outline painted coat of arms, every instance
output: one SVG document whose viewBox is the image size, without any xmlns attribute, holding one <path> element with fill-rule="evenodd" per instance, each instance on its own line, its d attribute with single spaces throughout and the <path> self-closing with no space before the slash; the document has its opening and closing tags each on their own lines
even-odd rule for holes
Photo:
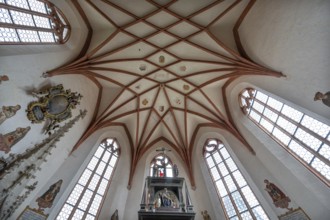
<svg viewBox="0 0 330 220">
<path fill-rule="evenodd" d="M 28 105 L 27 112 L 27 116 L 29 120 L 33 123 L 40 123 L 44 121 L 49 120 L 49 126 L 54 126 L 59 123 L 71 117 L 72 115 L 71 110 L 76 108 L 76 106 L 81 103 L 78 101 L 83 97 L 79 93 L 75 92 L 71 92 L 71 90 L 64 90 L 63 86 L 62 84 L 55 86 L 39 92 L 35 92 L 32 94 L 40 100 L 32 102 Z"/>
</svg>

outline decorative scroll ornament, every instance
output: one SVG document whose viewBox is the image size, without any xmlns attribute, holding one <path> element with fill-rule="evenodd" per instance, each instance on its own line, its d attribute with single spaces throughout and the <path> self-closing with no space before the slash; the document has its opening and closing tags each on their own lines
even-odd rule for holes
<svg viewBox="0 0 330 220">
<path fill-rule="evenodd" d="M 271 197 L 275 206 L 278 208 L 284 208 L 290 210 L 292 210 L 292 208 L 288 208 L 289 204 L 289 202 L 291 202 L 290 198 L 283 193 L 276 185 L 270 182 L 266 179 L 265 178 L 264 183 L 266 183 L 266 187 L 265 189 Z"/>
<path fill-rule="evenodd" d="M 46 208 L 50 208 L 53 204 L 54 200 L 56 196 L 60 190 L 63 180 L 60 180 L 50 186 L 48 190 L 40 197 L 35 201 L 39 204 L 38 205 L 40 210 L 42 210 Z"/>
<path fill-rule="evenodd" d="M 0 151 L 3 151 L 8 154 L 11 149 L 11 147 L 24 138 L 24 137 L 30 129 L 29 125 L 28 127 L 24 128 L 19 127 L 16 130 L 9 133 L 5 134 L 4 135 L 0 134 Z"/>
<path fill-rule="evenodd" d="M 79 93 L 75 92 L 71 92 L 71 90 L 64 90 L 62 84 L 55 86 L 37 93 L 32 94 L 40 99 L 40 100 L 32 102 L 28 105 L 27 112 L 27 116 L 29 120 L 33 123 L 40 123 L 46 120 L 50 121 L 48 126 L 47 131 L 51 130 L 56 124 L 61 122 L 71 117 L 72 115 L 71 110 L 75 108 L 79 103 L 80 104 L 79 100 L 83 97 Z"/>
<path fill-rule="evenodd" d="M 21 107 L 20 105 L 15 105 L 17 106 L 4 106 L 2 107 L 2 111 L 0 113 L 0 125 L 7 119 L 14 116 L 16 113 Z"/>
</svg>

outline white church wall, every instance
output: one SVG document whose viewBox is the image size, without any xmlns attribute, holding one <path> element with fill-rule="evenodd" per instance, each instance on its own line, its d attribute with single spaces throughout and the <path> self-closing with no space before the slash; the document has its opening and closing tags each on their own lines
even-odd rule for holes
<svg viewBox="0 0 330 220">
<path fill-rule="evenodd" d="M 233 118 L 240 131 L 256 152 L 256 156 L 261 162 L 261 166 L 266 168 L 272 176 L 267 179 L 271 182 L 273 182 L 291 198 L 292 202 L 290 205 L 294 208 L 300 207 L 313 219 L 327 220 L 330 213 L 330 209 L 326 204 L 330 204 L 330 195 L 329 188 L 317 177 L 291 155 L 282 147 L 244 115 L 241 111 L 234 111 L 234 109 L 239 109 L 238 98 L 237 100 L 238 94 L 243 88 L 250 87 L 259 88 L 253 85 L 246 83 L 241 83 L 236 86 L 232 86 L 229 100 L 233 100 L 230 104 L 231 112 L 234 112 Z M 279 97 L 275 96 L 279 100 L 298 109 L 314 117 L 317 115 L 302 108 Z M 282 210 L 271 205 L 278 215 L 282 214 L 287 210 Z M 269 197 L 265 196 L 270 203 L 272 203 Z"/>
<path fill-rule="evenodd" d="M 330 1 L 318 0 L 311 1 L 307 0 L 279 0 L 275 1 L 268 0 L 264 1 L 257 1 L 243 22 L 239 30 L 241 41 L 248 55 L 256 62 L 274 70 L 282 72 L 287 78 L 261 77 L 249 77 L 248 81 L 255 85 L 281 97 L 291 102 L 299 105 L 328 119 L 330 118 L 330 114 L 329 107 L 325 105 L 320 101 L 314 102 L 314 96 L 317 91 L 324 92 L 329 91 L 330 79 L 329 71 L 330 67 L 329 59 L 330 55 L 330 31 L 329 27 L 330 11 Z"/>
<path fill-rule="evenodd" d="M 202 153 L 200 152 L 205 143 L 207 139 L 211 138 L 215 138 L 221 140 L 225 144 L 226 148 L 237 165 L 243 175 L 265 211 L 268 215 L 270 219 L 277 219 L 276 214 L 270 205 L 269 206 L 270 202 L 265 198 L 269 195 L 264 191 L 265 186 L 264 182 L 263 182 L 265 178 L 271 179 L 272 177 L 270 173 L 264 167 L 256 156 L 251 153 L 243 144 L 232 135 L 226 131 L 218 129 L 201 129 L 198 133 L 196 140 L 197 140 L 195 148 L 199 149 L 196 153 L 198 161 L 198 165 L 200 166 L 203 173 L 203 180 L 210 196 L 212 200 L 212 206 L 214 210 L 215 219 L 225 219 L 221 204 L 215 187 L 204 159 Z"/>
</svg>

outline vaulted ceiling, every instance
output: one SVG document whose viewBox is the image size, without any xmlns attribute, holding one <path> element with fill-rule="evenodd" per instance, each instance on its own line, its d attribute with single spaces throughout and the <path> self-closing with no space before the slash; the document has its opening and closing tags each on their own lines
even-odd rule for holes
<svg viewBox="0 0 330 220">
<path fill-rule="evenodd" d="M 167 143 L 177 152 L 186 166 L 193 187 L 194 179 L 192 169 L 192 150 L 198 130 L 203 127 L 213 127 L 227 130 L 236 137 L 253 153 L 252 149 L 237 129 L 230 113 L 226 94 L 228 86 L 239 77 L 249 75 L 272 76 L 279 77 L 283 74 L 268 69 L 252 61 L 245 52 L 241 44 L 238 30 L 245 17 L 253 5 L 255 1 L 185 0 L 140 0 L 136 1 L 122 0 L 77 0 L 73 2 L 89 30 L 88 36 L 79 56 L 73 62 L 48 72 L 49 77 L 68 74 L 83 75 L 93 82 L 99 90 L 93 118 L 84 134 L 74 148 L 74 150 L 95 131 L 107 127 L 123 127 L 130 142 L 131 156 L 131 167 L 130 184 L 137 164 L 145 152 L 159 142 Z"/>
</svg>

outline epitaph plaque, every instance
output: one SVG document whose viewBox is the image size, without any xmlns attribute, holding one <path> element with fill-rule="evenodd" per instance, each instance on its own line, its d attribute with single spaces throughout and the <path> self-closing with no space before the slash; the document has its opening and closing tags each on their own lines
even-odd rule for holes
<svg viewBox="0 0 330 220">
<path fill-rule="evenodd" d="M 280 216 L 279 215 L 279 220 L 311 220 L 307 215 L 301 208 L 297 208 L 297 209 L 290 211 Z"/>
<path fill-rule="evenodd" d="M 43 212 L 36 209 L 33 209 L 28 206 L 25 209 L 18 218 L 18 220 L 46 220 L 48 216 L 49 215 L 44 214 Z"/>
</svg>

